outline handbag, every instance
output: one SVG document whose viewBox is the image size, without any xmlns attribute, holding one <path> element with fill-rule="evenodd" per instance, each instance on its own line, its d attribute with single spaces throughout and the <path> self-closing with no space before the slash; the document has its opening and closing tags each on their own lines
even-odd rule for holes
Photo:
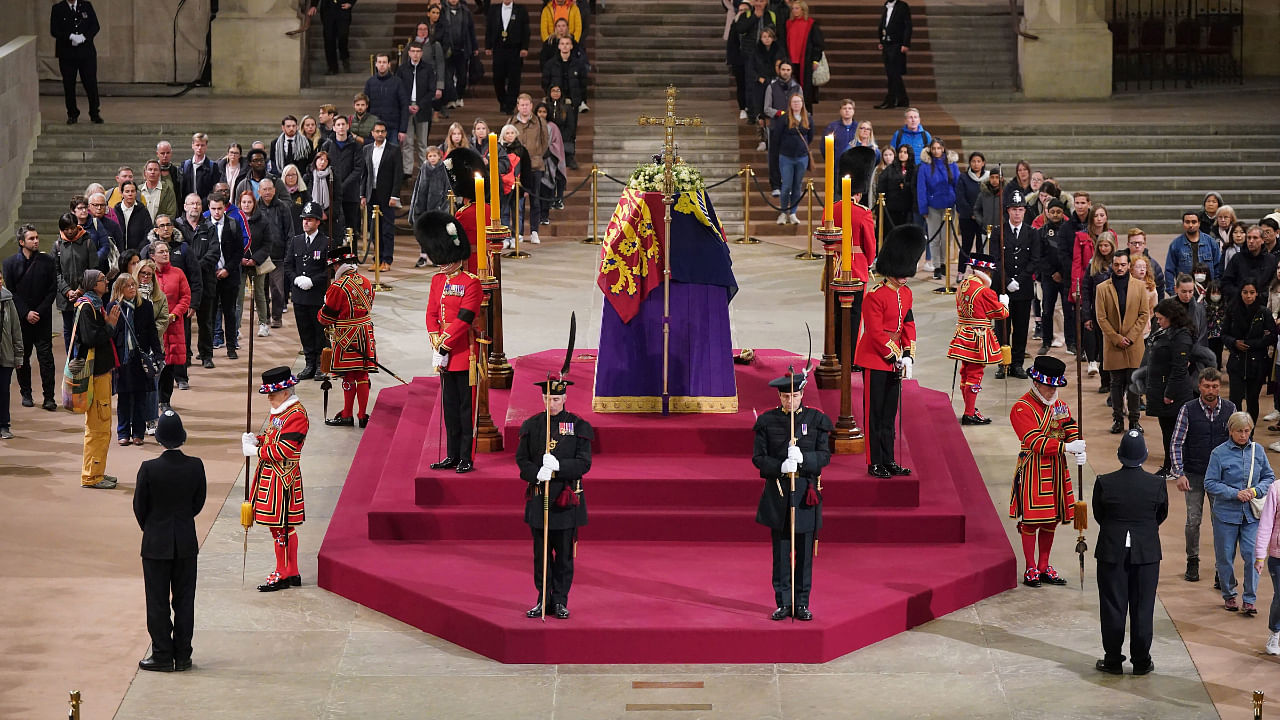
<svg viewBox="0 0 1280 720">
<path fill-rule="evenodd" d="M 816 86 L 824 86 L 831 80 L 830 66 L 824 51 L 812 73 L 812 83 Z"/>
<path fill-rule="evenodd" d="M 1252 515 L 1255 520 L 1259 519 L 1262 515 L 1265 505 L 1265 497 L 1254 497 L 1249 499 L 1249 508 Z M 1249 448 L 1251 455 L 1251 459 L 1248 483 L 1247 482 L 1246 489 L 1252 487 L 1253 483 L 1253 475 L 1256 459 L 1254 448 L 1255 443 L 1251 441 Z"/>
<path fill-rule="evenodd" d="M 266 261 L 256 266 L 255 273 L 258 276 L 266 276 L 275 270 L 276 266 L 273 260 L 269 256 Z"/>
<path fill-rule="evenodd" d="M 90 348 L 84 358 L 76 358 L 76 351 L 79 346 L 76 333 L 78 327 L 79 311 L 77 311 L 71 334 L 72 347 L 64 367 L 64 376 L 62 384 L 62 404 L 64 408 L 78 414 L 85 414 L 92 404 L 93 398 L 92 376 L 94 349 Z"/>
<path fill-rule="evenodd" d="M 138 356 L 143 371 L 147 378 L 153 380 L 158 376 L 162 368 L 163 363 L 158 361 L 152 352 L 142 348 L 136 336 L 131 321 L 126 318 L 125 320 L 129 333 L 133 340 L 135 346 L 138 350 Z"/>
</svg>

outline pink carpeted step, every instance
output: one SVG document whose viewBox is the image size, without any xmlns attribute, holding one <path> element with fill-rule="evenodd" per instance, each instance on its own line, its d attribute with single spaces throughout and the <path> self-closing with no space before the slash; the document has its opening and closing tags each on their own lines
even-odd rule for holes
<svg viewBox="0 0 1280 720">
<path fill-rule="evenodd" d="M 620 455 L 602 454 L 593 456 L 592 467 L 583 483 L 591 507 L 719 507 L 754 503 L 764 485 L 749 457 L 689 456 Z M 520 480 L 512 454 L 480 456 L 476 471 L 461 479 L 452 473 L 419 469 L 416 479 L 416 504 L 429 508 L 456 505 L 497 505 L 509 507 L 519 502 L 527 484 Z M 838 457 L 822 474 L 824 506 L 913 507 L 919 503 L 920 482 L 915 476 L 885 479 L 869 476 L 861 458 Z"/>
</svg>

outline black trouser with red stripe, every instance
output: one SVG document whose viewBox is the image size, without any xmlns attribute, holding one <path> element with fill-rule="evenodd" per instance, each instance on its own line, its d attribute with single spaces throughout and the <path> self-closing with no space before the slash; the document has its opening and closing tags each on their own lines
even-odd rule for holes
<svg viewBox="0 0 1280 720">
<path fill-rule="evenodd" d="M 867 458 L 869 465 L 884 465 L 896 460 L 894 451 L 895 437 L 894 421 L 897 415 L 901 389 L 901 378 L 896 370 L 882 370 L 864 369 L 864 411 Z"/>
<path fill-rule="evenodd" d="M 441 371 L 442 409 L 446 432 L 446 457 L 470 462 L 472 456 L 472 442 L 473 428 L 471 392 L 468 369 L 459 371 Z"/>
</svg>

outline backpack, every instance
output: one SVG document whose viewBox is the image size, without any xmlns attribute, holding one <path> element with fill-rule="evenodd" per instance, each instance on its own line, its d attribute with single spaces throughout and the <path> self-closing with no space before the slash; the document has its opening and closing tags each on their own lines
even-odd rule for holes
<svg viewBox="0 0 1280 720">
<path fill-rule="evenodd" d="M 501 191 L 504 195 L 513 191 L 516 180 L 519 176 L 520 172 L 519 165 L 519 156 L 514 153 L 507 153 L 508 170 L 500 173 Z"/>
</svg>

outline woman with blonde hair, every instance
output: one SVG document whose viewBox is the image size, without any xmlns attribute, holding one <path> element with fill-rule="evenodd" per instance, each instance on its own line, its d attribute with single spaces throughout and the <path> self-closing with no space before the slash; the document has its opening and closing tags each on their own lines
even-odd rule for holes
<svg viewBox="0 0 1280 720">
<path fill-rule="evenodd" d="M 817 22 L 810 17 L 807 3 L 803 0 L 794 0 L 790 5 L 790 15 L 781 24 L 778 41 L 783 48 L 783 57 L 792 63 L 794 70 L 794 78 L 802 86 L 804 105 L 810 109 L 818 102 L 818 88 L 813 82 L 813 72 L 818 66 L 824 52 L 825 44 L 822 32 Z"/>
<path fill-rule="evenodd" d="M 1087 372 L 1090 377 L 1101 374 L 1101 393 L 1110 391 L 1110 373 L 1099 369 L 1102 347 L 1102 334 L 1096 318 L 1095 301 L 1096 297 L 1095 288 L 1110 277 L 1110 266 L 1117 247 L 1117 236 L 1112 230 L 1104 230 L 1097 237 L 1096 242 L 1090 241 L 1093 250 L 1092 255 L 1081 275 L 1082 280 L 1080 293 L 1082 297 L 1085 336 L 1082 343 L 1085 356 L 1088 361 Z M 1086 234 L 1085 230 L 1077 235 Z"/>
<path fill-rule="evenodd" d="M 799 220 L 795 212 L 802 193 L 803 178 L 810 163 L 810 147 L 813 131 L 808 112 L 805 106 L 804 97 L 801 93 L 793 93 L 788 100 L 788 112 L 776 117 L 772 121 L 771 135 L 772 145 L 778 149 L 778 161 L 781 178 L 780 199 L 780 211 L 776 224 L 798 224 Z"/>
<path fill-rule="evenodd" d="M 1153 311 L 1159 301 L 1154 275 L 1151 270 L 1150 262 L 1145 255 L 1139 255 L 1133 258 L 1130 270 L 1130 274 L 1133 279 L 1141 281 L 1146 291 L 1146 309 L 1149 317 L 1154 321 Z M 1143 329 L 1143 338 L 1147 338 L 1151 334 L 1152 324 L 1148 323 Z"/>
<path fill-rule="evenodd" d="M 855 133 L 855 137 L 852 143 L 851 147 L 863 146 L 873 148 L 879 156 L 879 149 L 875 140 L 872 123 L 864 120 L 858 123 Z"/>
<path fill-rule="evenodd" d="M 167 352 L 164 347 L 167 329 L 171 321 L 168 299 L 158 280 L 158 267 L 152 259 L 142 260 L 135 270 L 135 275 L 139 288 L 139 295 L 152 303 L 155 329 L 163 351 Z M 144 417 L 148 435 L 154 435 L 159 413 L 158 391 L 156 386 L 157 378 L 151 378 L 152 387 L 147 394 Z"/>
<path fill-rule="evenodd" d="M 132 275 L 122 273 L 114 281 L 109 308 L 120 307 L 120 324 L 114 336 L 116 355 L 120 362 L 115 375 L 115 389 L 117 396 L 117 436 L 119 445 L 140 445 L 144 442 L 147 414 L 146 397 L 155 387 L 153 378 L 149 377 L 144 369 L 143 354 L 158 358 L 164 354 L 155 327 L 154 311 L 150 300 L 139 293 L 138 283 Z"/>
<path fill-rule="evenodd" d="M 453 122 L 448 128 L 446 133 L 444 142 L 440 145 L 443 156 L 446 157 L 454 150 L 460 148 L 470 148 L 471 146 L 463 126 L 458 122 Z M 480 151 L 483 154 L 487 154 L 487 143 L 484 149 Z"/>
<path fill-rule="evenodd" d="M 308 158 L 312 157 L 316 151 L 321 147 L 325 139 L 317 121 L 312 115 L 303 115 L 299 124 L 299 134 L 308 141 L 309 147 Z"/>
</svg>

